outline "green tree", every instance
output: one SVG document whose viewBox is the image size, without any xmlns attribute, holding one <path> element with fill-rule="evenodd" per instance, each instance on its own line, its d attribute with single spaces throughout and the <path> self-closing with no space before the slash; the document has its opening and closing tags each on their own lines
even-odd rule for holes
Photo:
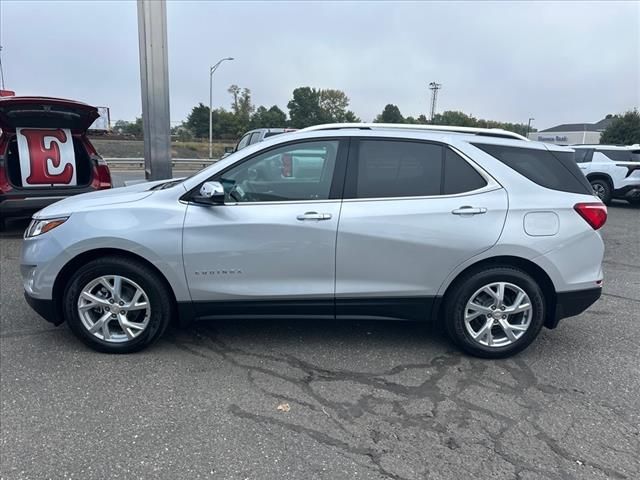
<svg viewBox="0 0 640 480">
<path fill-rule="evenodd" d="M 291 127 L 300 128 L 324 123 L 345 122 L 357 122 L 359 120 L 355 113 L 347 109 L 349 104 L 349 99 L 344 92 L 339 90 L 329 89 L 322 90 L 309 87 L 298 87 L 293 92 L 293 97 L 288 103 L 290 122 Z"/>
<path fill-rule="evenodd" d="M 320 107 L 320 94 L 317 89 L 309 87 L 301 87 L 294 89 L 293 94 L 293 98 L 288 102 L 287 106 L 289 110 L 290 123 L 292 127 L 301 128 L 317 124 L 325 123 L 327 120 Z"/>
<path fill-rule="evenodd" d="M 121 134 L 128 135 L 132 135 L 138 137 L 143 137 L 143 126 L 141 117 L 136 117 L 135 121 L 131 122 L 123 120 L 119 120 L 115 122 L 114 127 L 115 131 Z"/>
<path fill-rule="evenodd" d="M 600 140 L 601 144 L 631 145 L 640 143 L 640 114 L 636 108 L 619 116 L 614 116 L 612 121 L 602 134 Z"/>
<path fill-rule="evenodd" d="M 203 103 L 200 103 L 194 107 L 184 123 L 194 137 L 199 138 L 203 138 L 208 137 L 209 131 L 209 107 L 204 105 Z"/>
<path fill-rule="evenodd" d="M 393 104 L 387 104 L 384 108 L 381 114 L 378 115 L 374 120 L 375 123 L 405 123 L 405 120 L 398 106 Z"/>
<path fill-rule="evenodd" d="M 238 130 L 238 136 L 249 128 L 252 113 L 256 110 L 252 103 L 251 92 L 248 88 L 241 88 L 236 85 L 231 85 L 227 91 L 232 95 L 232 103 L 231 105 L 232 111 L 236 118 L 235 119 Z"/>
<path fill-rule="evenodd" d="M 263 106 L 258 107 L 254 114 L 252 115 L 250 123 L 250 129 L 261 128 L 272 128 L 287 127 L 287 121 L 286 114 L 275 105 L 268 109 Z"/>
</svg>

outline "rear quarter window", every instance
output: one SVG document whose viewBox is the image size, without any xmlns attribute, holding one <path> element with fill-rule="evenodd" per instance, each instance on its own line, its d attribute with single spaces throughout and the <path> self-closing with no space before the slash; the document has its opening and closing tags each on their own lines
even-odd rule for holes
<svg viewBox="0 0 640 480">
<path fill-rule="evenodd" d="M 548 150 L 543 150 L 499 145 L 479 144 L 472 144 L 478 148 L 492 156 L 538 185 L 554 190 L 582 194 L 593 194 L 588 182 L 575 162 L 574 152 L 552 152 Z"/>
</svg>

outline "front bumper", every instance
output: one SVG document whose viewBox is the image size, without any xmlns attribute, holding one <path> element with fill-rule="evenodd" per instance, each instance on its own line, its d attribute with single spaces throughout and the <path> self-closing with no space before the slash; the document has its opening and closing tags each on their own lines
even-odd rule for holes
<svg viewBox="0 0 640 480">
<path fill-rule="evenodd" d="M 54 301 L 50 299 L 40 299 L 32 297 L 26 292 L 24 292 L 25 299 L 26 301 L 32 309 L 47 321 L 57 326 L 61 324 L 64 320 L 59 314 L 59 313 L 55 307 Z"/>
<path fill-rule="evenodd" d="M 549 328 L 555 328 L 561 319 L 578 315 L 582 313 L 598 300 L 602 293 L 602 287 L 564 292 L 557 292 L 556 299 L 555 314 L 553 319 L 547 319 L 545 325 Z"/>
</svg>

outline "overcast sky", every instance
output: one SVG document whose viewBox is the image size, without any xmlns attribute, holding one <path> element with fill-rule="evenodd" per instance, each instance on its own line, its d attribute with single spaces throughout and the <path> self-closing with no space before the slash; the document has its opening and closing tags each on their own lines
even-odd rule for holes
<svg viewBox="0 0 640 480">
<path fill-rule="evenodd" d="M 251 89 L 255 105 L 277 105 L 285 111 L 293 89 L 299 86 L 343 89 L 351 100 L 350 108 L 365 121 L 371 121 L 387 103 L 396 103 L 405 116 L 427 113 L 430 93 L 426 85 L 432 80 L 442 83 L 437 110 L 460 110 L 481 118 L 524 123 L 532 116 L 538 129 L 568 122 L 596 122 L 609 113 L 621 112 L 640 105 L 640 2 L 474 2 L 413 2 L 409 3 L 359 2 L 296 3 L 292 2 L 169 2 L 168 27 L 171 120 L 182 121 L 197 102 L 208 103 L 208 67 L 222 57 L 233 56 L 237 60 L 223 64 L 214 77 L 214 105 L 229 108 L 230 98 L 226 90 L 232 83 Z M 66 97 L 110 107 L 112 119 L 132 119 L 141 114 L 136 3 L 131 1 L 97 2 L 37 2 L 0 0 L 2 57 L 6 87 L 22 95 L 42 95 Z"/>
</svg>

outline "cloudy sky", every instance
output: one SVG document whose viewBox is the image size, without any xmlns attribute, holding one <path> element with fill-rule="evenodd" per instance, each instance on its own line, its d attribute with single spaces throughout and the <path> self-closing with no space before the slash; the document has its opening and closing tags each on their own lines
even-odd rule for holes
<svg viewBox="0 0 640 480">
<path fill-rule="evenodd" d="M 370 121 L 388 103 L 397 104 L 405 116 L 427 113 L 429 101 L 428 83 L 435 80 L 443 84 L 437 110 L 459 110 L 487 119 L 524 123 L 533 116 L 535 126 L 540 129 L 567 122 L 594 122 L 609 114 L 640 106 L 640 2 L 457 2 L 302 2 L 196 2 L 168 2 L 168 17 L 171 113 L 173 123 L 184 119 L 195 103 L 208 103 L 208 67 L 222 57 L 233 56 L 237 60 L 223 64 L 214 77 L 214 105 L 229 107 L 230 99 L 226 90 L 231 83 L 250 88 L 256 105 L 278 105 L 284 110 L 294 88 L 301 86 L 342 89 L 351 98 L 351 108 L 365 121 Z M 67 97 L 110 107 L 112 119 L 132 119 L 141 113 L 136 4 L 131 1 L 95 2 L 39 2 L 1 0 L 0 36 L 6 87 L 22 95 L 43 95 Z"/>
</svg>

